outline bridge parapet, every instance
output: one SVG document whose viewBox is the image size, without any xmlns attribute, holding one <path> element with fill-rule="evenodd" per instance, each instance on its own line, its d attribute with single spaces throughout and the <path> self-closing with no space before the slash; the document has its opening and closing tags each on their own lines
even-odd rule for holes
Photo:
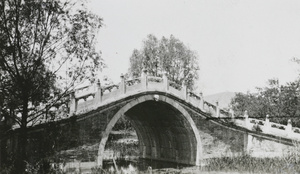
<svg viewBox="0 0 300 174">
<path fill-rule="evenodd" d="M 245 128 L 252 131 L 259 131 L 263 133 L 291 139 L 300 140 L 300 128 L 292 128 L 291 121 L 286 125 L 270 122 L 268 116 L 265 121 L 249 117 L 247 113 L 242 117 L 235 117 L 233 113 L 219 108 L 218 103 L 214 104 L 204 101 L 202 93 L 198 95 L 189 90 L 188 92 L 186 85 L 180 85 L 168 80 L 166 76 L 160 77 L 148 76 L 144 73 L 141 77 L 125 81 L 124 76 L 121 74 L 121 83 L 102 87 L 99 81 L 96 85 L 86 86 L 78 89 L 71 95 L 70 110 L 70 115 L 81 114 L 92 110 L 109 103 L 129 96 L 144 92 L 148 92 L 152 91 L 163 92 L 173 95 L 183 100 L 204 112 L 209 113 L 211 117 L 216 117 L 221 119 L 230 117 L 235 125 Z"/>
<path fill-rule="evenodd" d="M 204 103 L 202 94 L 198 95 L 190 91 L 188 91 L 186 85 L 179 85 L 174 82 L 168 80 L 165 74 L 162 78 L 158 77 L 143 75 L 142 77 L 129 80 L 125 81 L 123 75 L 121 75 L 121 82 L 117 85 L 113 85 L 102 87 L 99 81 L 97 85 L 85 86 L 75 90 L 71 96 L 70 109 L 70 115 L 84 113 L 111 102 L 140 92 L 155 91 L 165 92 L 176 96 L 179 98 L 184 100 L 196 107 L 204 111 Z M 209 105 L 213 106 L 212 104 Z"/>
<path fill-rule="evenodd" d="M 80 88 L 77 88 L 75 92 L 75 95 L 76 99 L 80 99 L 89 97 L 89 96 L 94 94 L 96 91 L 96 86 L 94 85 L 87 85 L 89 86 L 84 86 Z"/>
<path fill-rule="evenodd" d="M 287 124 L 287 125 L 271 122 L 269 120 L 269 116 L 267 115 L 265 120 L 262 120 L 253 118 L 249 118 L 247 113 L 242 117 L 244 118 L 239 117 L 233 121 L 238 126 L 244 127 L 248 129 L 249 130 L 258 131 L 263 133 L 277 136 L 285 138 L 289 138 L 295 140 L 300 141 L 300 128 L 294 127 L 292 127 L 292 124 L 290 119 Z"/>
</svg>

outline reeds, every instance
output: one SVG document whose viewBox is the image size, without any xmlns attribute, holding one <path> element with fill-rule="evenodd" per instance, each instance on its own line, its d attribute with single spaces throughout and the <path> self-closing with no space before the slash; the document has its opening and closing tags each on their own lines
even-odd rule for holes
<svg viewBox="0 0 300 174">
<path fill-rule="evenodd" d="M 201 169 L 204 171 L 213 171 L 234 172 L 257 173 L 279 173 L 277 174 L 286 173 L 300 173 L 300 142 L 294 142 L 294 147 L 286 154 L 282 157 L 270 158 L 262 158 L 252 157 L 248 155 L 241 156 L 235 157 L 226 157 L 207 159 L 206 164 L 208 164 Z"/>
</svg>

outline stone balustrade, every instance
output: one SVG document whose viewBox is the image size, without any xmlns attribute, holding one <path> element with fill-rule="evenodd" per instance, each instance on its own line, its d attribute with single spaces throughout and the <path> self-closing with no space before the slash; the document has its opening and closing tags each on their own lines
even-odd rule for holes
<svg viewBox="0 0 300 174">
<path fill-rule="evenodd" d="M 249 118 L 248 114 L 246 111 L 243 117 L 235 117 L 232 110 L 228 111 L 220 109 L 217 102 L 215 105 L 203 100 L 203 94 L 201 93 L 198 95 L 189 90 L 188 92 L 186 85 L 179 85 L 174 82 L 168 80 L 166 76 L 160 77 L 147 76 L 144 72 L 141 77 L 125 81 L 124 76 L 121 74 L 121 81 L 118 85 L 102 86 L 101 85 L 99 80 L 96 85 L 87 86 L 77 89 L 71 94 L 70 109 L 70 116 L 84 113 L 92 110 L 109 103 L 123 98 L 143 92 L 153 91 L 164 92 L 175 96 L 189 103 L 195 107 L 207 113 L 212 117 L 221 119 L 230 117 L 232 122 L 236 125 L 246 128 L 252 131 L 259 131 L 263 133 L 287 138 L 291 138 L 296 140 L 300 140 L 300 128 L 295 128 L 291 126 L 291 121 L 286 125 L 270 122 L 268 116 L 266 117 L 265 121 L 253 118 Z"/>
<path fill-rule="evenodd" d="M 248 129 L 254 131 L 258 131 L 267 134 L 269 134 L 281 137 L 294 139 L 295 140 L 300 140 L 300 128 L 292 127 L 292 124 L 291 119 L 289 119 L 287 125 L 271 122 L 269 120 L 269 115 L 266 116 L 265 120 L 261 120 L 253 118 L 249 118 L 249 117 L 246 110 L 243 119 L 235 119 L 234 121 L 236 125 L 247 128 Z"/>
<path fill-rule="evenodd" d="M 173 95 L 188 102 L 194 106 L 201 109 L 201 110 L 205 110 L 204 106 L 209 107 L 211 106 L 211 113 L 216 113 L 213 110 L 219 109 L 212 104 L 203 101 L 203 97 L 202 92 L 198 95 L 190 91 L 188 91 L 186 85 L 179 85 L 174 82 L 168 80 L 166 76 L 160 77 L 148 76 L 143 73 L 142 77 L 129 80 L 125 81 L 123 75 L 121 75 L 121 81 L 118 85 L 102 86 L 98 81 L 97 85 L 85 86 L 75 90 L 71 95 L 70 108 L 70 115 L 76 114 L 80 114 L 89 111 L 113 101 L 132 95 L 136 94 L 140 92 L 153 91 L 165 92 Z"/>
</svg>

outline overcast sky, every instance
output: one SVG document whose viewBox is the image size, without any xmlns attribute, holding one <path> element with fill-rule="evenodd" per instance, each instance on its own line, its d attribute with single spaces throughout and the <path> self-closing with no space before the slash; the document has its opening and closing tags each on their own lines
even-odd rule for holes
<svg viewBox="0 0 300 174">
<path fill-rule="evenodd" d="M 108 66 L 104 73 L 118 83 L 121 73 L 126 73 L 129 66 L 129 58 L 134 48 L 141 48 L 142 42 L 148 34 L 153 34 L 159 38 L 163 36 L 168 37 L 172 34 L 191 49 L 197 52 L 199 58 L 200 68 L 199 74 L 200 78 L 198 83 L 199 89 L 206 95 L 227 91 L 232 92 L 254 92 L 255 87 L 265 87 L 268 79 L 277 78 L 283 84 L 296 79 L 299 73 L 300 66 L 290 60 L 294 57 L 300 58 L 300 0 L 293 0 L 215 0 L 179 1 L 171 0 L 145 1 L 137 0 L 133 1 L 121 0 L 93 0 L 90 6 L 91 10 L 103 18 L 104 25 L 99 32 L 97 49 L 102 50 L 102 56 Z"/>
</svg>

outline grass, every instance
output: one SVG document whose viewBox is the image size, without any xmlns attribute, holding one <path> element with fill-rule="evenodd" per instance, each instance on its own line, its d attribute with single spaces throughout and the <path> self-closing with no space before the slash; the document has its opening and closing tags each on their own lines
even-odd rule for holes
<svg viewBox="0 0 300 174">
<path fill-rule="evenodd" d="M 272 174 L 283 174 L 281 173 L 293 174 L 300 173 L 300 168 L 299 151 L 292 151 L 284 157 L 272 158 L 257 158 L 246 155 L 237 157 L 225 157 L 208 159 L 205 161 L 206 165 L 200 168 L 194 167 L 190 168 L 176 169 L 163 169 L 153 170 L 159 173 L 213 173 L 217 174 L 232 173 L 259 173 L 263 174 L 267 173 Z M 109 173 L 109 170 L 94 168 L 96 169 L 92 169 L 92 173 Z M 56 170 L 51 168 L 49 173 L 63 173 L 58 169 L 54 172 Z M 36 172 L 38 168 L 30 168 L 32 169 L 27 171 L 30 173 L 38 173 Z"/>
<path fill-rule="evenodd" d="M 300 172 L 300 165 L 299 161 L 294 161 L 293 157 L 287 158 L 288 157 L 282 158 L 256 158 L 248 156 L 241 156 L 239 157 L 226 157 L 211 159 L 208 160 L 208 165 L 204 167 L 203 168 L 204 171 L 214 171 L 235 172 L 239 172 L 260 173 L 295 173 Z"/>
<path fill-rule="evenodd" d="M 205 171 L 217 171 L 234 172 L 238 172 L 261 173 L 279 173 L 277 174 L 286 173 L 300 173 L 300 142 L 294 142 L 293 149 L 283 156 L 275 158 L 257 158 L 247 155 L 236 157 L 225 157 L 209 159 L 206 162 L 207 165 L 202 169 Z"/>
<path fill-rule="evenodd" d="M 294 142 L 293 148 L 285 155 L 281 157 L 273 158 L 258 158 L 247 155 L 235 157 L 226 157 L 206 159 L 204 162 L 206 165 L 200 168 L 194 167 L 190 168 L 176 169 L 175 168 L 166 170 L 167 169 L 160 169 L 158 173 L 216 173 L 220 174 L 227 173 L 267 173 L 272 174 L 291 173 L 295 174 L 298 173 L 300 174 L 300 142 Z M 107 145 L 109 149 L 120 152 L 121 157 L 124 157 L 125 155 L 129 155 L 138 156 L 138 146 L 137 142 L 128 144 L 124 142 L 110 141 Z M 41 162 L 33 166 L 28 165 L 27 169 L 28 173 L 40 173 L 43 166 Z M 97 168 L 93 168 L 91 173 L 109 173 L 108 170 Z M 57 168 L 49 166 L 48 173 L 64 173 Z M 81 151 L 93 150 L 94 148 L 88 147 L 90 148 L 82 148 Z M 3 170 L 0 173 L 10 173 L 8 168 L 7 171 Z M 81 152 L 80 154 L 86 154 Z"/>
</svg>

